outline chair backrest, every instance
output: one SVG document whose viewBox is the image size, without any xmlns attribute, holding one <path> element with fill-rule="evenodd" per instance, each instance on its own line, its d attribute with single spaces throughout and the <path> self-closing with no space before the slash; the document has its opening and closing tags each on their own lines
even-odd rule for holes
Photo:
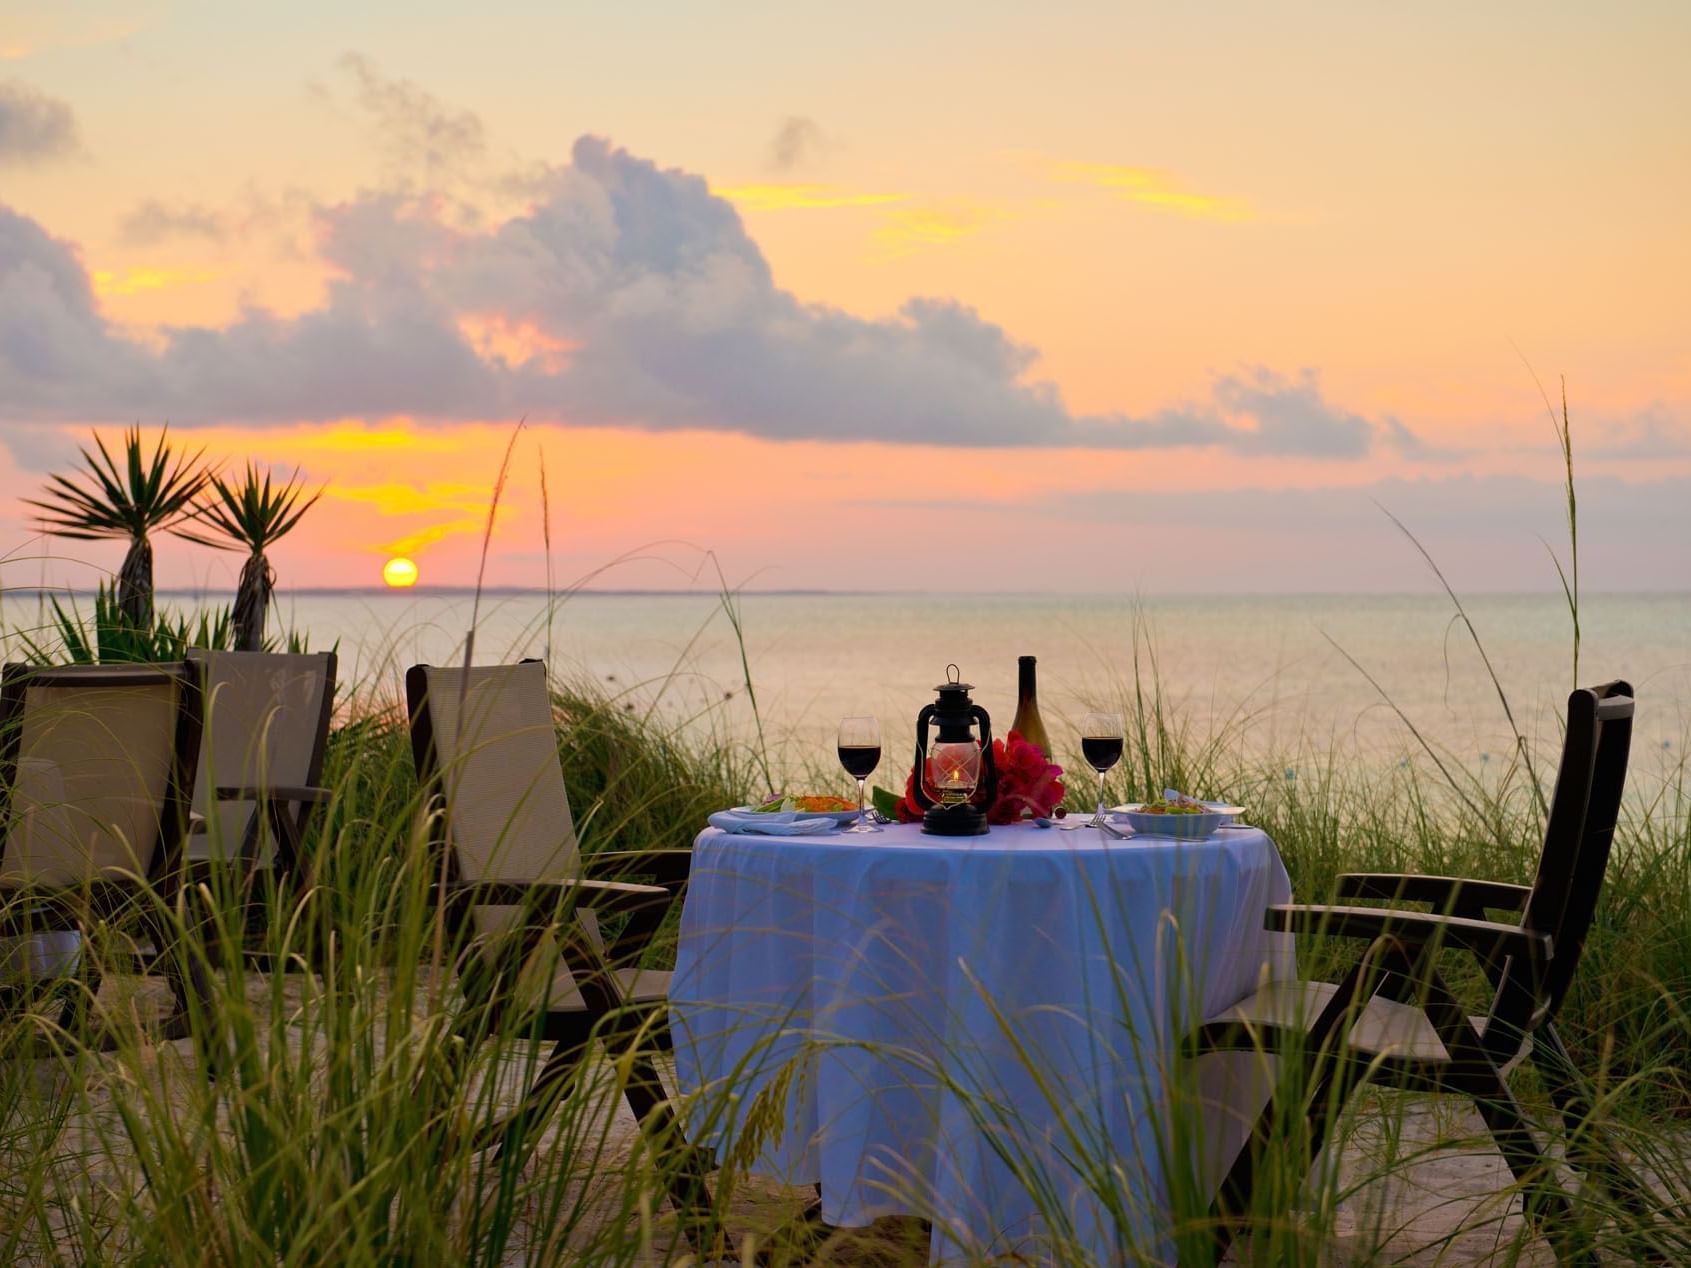
<svg viewBox="0 0 1691 1268">
<path fill-rule="evenodd" d="M 1538 868 L 1522 919 L 1523 927 L 1552 936 L 1553 950 L 1547 978 L 1531 991 L 1523 989 L 1518 973 L 1504 973 L 1493 1014 L 1524 1032 L 1558 1009 L 1575 973 L 1596 908 L 1622 802 L 1635 706 L 1630 685 L 1619 681 L 1575 691 L 1569 696 L 1565 738 Z"/>
<path fill-rule="evenodd" d="M 257 841 L 258 807 L 254 801 L 217 801 L 216 786 L 256 788 L 315 785 L 321 775 L 333 704 L 337 660 L 334 653 L 284 654 L 193 649 L 188 660 L 203 667 L 205 722 L 192 808 L 208 820 L 207 848 L 231 856 L 249 849 Z"/>
<path fill-rule="evenodd" d="M 0 831 L 0 888 L 67 888 L 94 881 L 123 881 L 131 873 L 154 881 L 175 872 L 187 826 L 189 787 L 200 739 L 201 695 L 198 668 L 177 663 L 125 666 L 40 667 L 8 664 L 0 676 L 0 798 L 5 799 Z"/>
<path fill-rule="evenodd" d="M 515 665 L 464 669 L 414 665 L 406 677 L 414 756 L 420 779 L 443 800 L 444 833 L 451 855 L 451 868 L 458 880 L 514 882 L 567 879 L 580 875 L 579 851 L 563 777 L 545 667 L 540 661 L 525 661 Z M 476 907 L 476 931 L 487 935 L 509 926 L 511 908 Z"/>
</svg>

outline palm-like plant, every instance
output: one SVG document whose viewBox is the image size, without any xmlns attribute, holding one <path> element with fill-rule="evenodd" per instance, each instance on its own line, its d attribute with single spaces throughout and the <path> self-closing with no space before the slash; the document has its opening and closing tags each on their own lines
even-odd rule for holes
<svg viewBox="0 0 1691 1268">
<path fill-rule="evenodd" d="M 148 534 L 159 529 L 183 535 L 180 525 L 190 514 L 209 477 L 200 465 L 203 449 L 186 455 L 173 451 L 168 442 L 168 429 L 162 431 L 149 458 L 144 451 L 139 427 L 124 432 L 121 466 L 96 433 L 94 451 L 80 450 L 86 469 L 81 480 L 57 475 L 50 477 L 43 500 L 24 500 L 44 513 L 43 524 L 54 535 L 77 540 L 127 539 L 129 546 L 118 575 L 117 600 L 122 617 L 138 630 L 150 630 L 153 618 L 153 553 Z"/>
<path fill-rule="evenodd" d="M 249 463 L 240 479 L 231 481 L 216 473 L 209 476 L 210 493 L 195 513 L 196 519 L 212 527 L 217 537 L 184 530 L 183 537 L 222 549 L 244 549 L 249 553 L 240 573 L 233 613 L 235 650 L 262 651 L 267 613 L 276 578 L 266 551 L 293 529 L 322 495 L 321 489 L 307 497 L 297 469 L 282 483 L 273 482 L 271 474 Z"/>
</svg>

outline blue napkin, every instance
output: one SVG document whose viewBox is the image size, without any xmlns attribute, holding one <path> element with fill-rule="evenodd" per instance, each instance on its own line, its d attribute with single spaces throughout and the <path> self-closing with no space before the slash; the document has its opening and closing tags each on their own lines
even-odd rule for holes
<svg viewBox="0 0 1691 1268">
<path fill-rule="evenodd" d="M 710 814 L 708 821 L 711 826 L 730 833 L 744 833 L 783 836 L 808 835 L 831 831 L 838 827 L 834 819 L 805 816 L 797 812 L 748 812 L 731 810 Z"/>
</svg>

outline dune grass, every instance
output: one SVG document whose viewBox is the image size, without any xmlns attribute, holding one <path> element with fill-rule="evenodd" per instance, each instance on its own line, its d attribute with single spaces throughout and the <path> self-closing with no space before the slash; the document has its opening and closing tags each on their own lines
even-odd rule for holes
<svg viewBox="0 0 1691 1268">
<path fill-rule="evenodd" d="M 663 1200 L 670 1153 L 605 1111 L 618 1070 L 602 1064 L 580 1075 L 527 1163 L 473 1150 L 474 1133 L 512 1103 L 545 1049 L 516 1031 L 466 1051 L 453 1030 L 463 1002 L 431 948 L 437 911 L 407 735 L 397 706 L 368 693 L 334 731 L 325 778 L 334 796 L 312 833 L 313 888 L 266 893 L 265 971 L 230 953 L 241 917 L 233 893 L 200 893 L 181 906 L 155 895 L 156 914 L 213 981 L 212 1005 L 186 1040 L 164 1041 L 145 1018 L 158 998 L 122 975 L 125 946 L 115 930 L 95 931 L 85 954 L 111 971 L 84 1030 L 60 1030 L 56 1000 L 5 1014 L 0 1034 L 0 1259 L 38 1263 L 643 1263 L 688 1253 Z M 1278 843 L 1301 899 L 1320 900 L 1341 870 L 1400 869 L 1527 881 L 1538 850 L 1536 801 L 1522 772 L 1453 789 L 1428 761 L 1372 772 L 1315 749 L 1245 763 L 1230 735 L 1195 735 L 1170 707 L 1148 659 L 1120 688 L 1129 731 L 1122 781 L 1195 787 L 1244 803 Z M 1691 1112 L 1691 803 L 1683 765 L 1635 778 L 1598 919 L 1561 1026 L 1582 1067 L 1600 1077 L 1604 1118 L 1653 1166 L 1671 1201 L 1691 1200 L 1691 1163 L 1682 1147 Z M 762 755 L 697 729 L 670 729 L 588 685 L 556 684 L 559 744 L 586 851 L 686 845 L 709 810 L 737 801 L 762 780 Z M 1360 1176 L 1286 1156 L 1269 1186 L 1300 1214 L 1272 1225 L 1241 1253 L 1260 1262 L 1321 1263 L 1336 1219 L 1424 1147 L 1401 1123 L 1424 1110 L 1387 1093 L 1365 1098 L 1377 1154 Z M 825 1257 L 857 1262 L 923 1262 L 926 1240 L 909 1229 L 871 1239 L 841 1234 Z M 757 1184 L 731 1168 L 714 1176 L 728 1253 L 758 1224 L 738 1199 Z M 1299 949 L 1305 974 L 1337 971 L 1345 949 L 1312 942 Z M 1106 1198 L 1122 1161 L 1096 1142 L 1085 1164 Z M 1174 1193 L 1190 1239 L 1202 1240 L 1203 1198 Z M 1624 1215 L 1602 1234 L 1629 1253 L 1637 1232 Z M 1056 1234 L 1045 1252 L 1058 1262 L 1086 1262 Z M 1499 1227 L 1504 1248 L 1532 1243 L 1519 1223 Z M 1377 1230 L 1386 1259 L 1403 1249 L 1384 1222 Z M 1130 1262 L 1136 1215 L 1118 1209 Z"/>
<path fill-rule="evenodd" d="M 83 948 L 83 976 L 0 1007 L 0 1263 L 644 1265 L 694 1253 L 664 1198 L 680 1154 L 673 1140 L 646 1139 L 616 1107 L 621 1062 L 590 1063 L 571 1077 L 533 1151 L 481 1151 L 477 1138 L 515 1103 L 547 1051 L 517 1020 L 480 1026 L 432 895 L 438 867 L 393 686 L 365 681 L 344 692 L 323 780 L 331 792 L 308 841 L 309 881 L 260 886 L 259 960 L 239 953 L 246 913 L 231 885 L 145 896 L 137 913 L 170 949 L 164 963 L 207 984 L 183 1039 L 160 1033 L 168 995 L 133 975 L 133 946 L 120 924 L 91 930 Z M 1323 901 L 1342 871 L 1403 870 L 1528 882 L 1541 846 L 1545 778 L 1555 760 L 1516 732 L 1513 760 L 1476 775 L 1426 741 L 1396 767 L 1360 765 L 1337 742 L 1264 755 L 1245 740 L 1245 713 L 1200 734 L 1158 676 L 1154 640 L 1141 628 L 1116 685 L 1128 731 L 1114 794 L 1173 785 L 1242 803 L 1276 841 L 1301 901 Z M 1597 1079 L 1599 1118 L 1659 1186 L 1659 1208 L 1640 1216 L 1589 1185 L 1580 1192 L 1581 1234 L 1619 1260 L 1691 1258 L 1691 788 L 1684 759 L 1653 770 L 1637 759 L 1598 918 L 1560 1025 L 1580 1067 Z M 1525 1263 L 1544 1249 L 1513 1207 L 1514 1183 L 1493 1174 L 1459 1218 L 1404 1229 L 1398 1194 L 1432 1147 L 1472 1144 L 1472 1116 L 1387 1091 L 1366 1094 L 1317 1167 L 1288 1128 L 1259 1180 L 1261 1224 L 1238 1254 L 1252 1263 L 1392 1262 L 1407 1253 Z M 805 771 L 805 755 L 768 752 L 760 716 L 754 742 L 737 741 L 724 713 L 676 720 L 590 681 L 553 681 L 559 746 L 585 852 L 687 847 L 708 813 L 767 790 L 772 770 Z M 821 1235 L 791 1221 L 812 1195 L 774 1192 L 753 1174 L 759 1146 L 784 1131 L 783 1099 L 817 1054 L 818 1040 L 780 1068 L 758 1094 L 711 1088 L 682 1105 L 693 1126 L 735 1121 L 741 1138 L 711 1179 L 717 1199 L 705 1237 L 716 1259 L 904 1265 L 927 1261 L 929 1238 L 919 1226 Z M 1209 1192 L 1173 1165 L 1166 1213 L 1135 1210 L 1129 1178 L 1141 1164 L 1124 1142 L 1077 1133 L 1062 1148 L 1101 1212 L 1123 1264 L 1203 1252 Z M 1094 1262 L 1045 1155 L 1004 1144 L 1002 1162 L 1032 1193 L 1046 1230 L 1032 1257 L 1075 1266 Z M 1019 1107 L 996 1101 L 969 1079 L 971 1053 L 939 1050 L 923 1076 L 951 1092 L 977 1126 L 1013 1141 Z M 1176 1071 L 1161 1148 L 1177 1160 L 1197 1146 L 1209 1109 Z M 1006 1248 L 975 1244 L 913 1186 L 900 1195 L 975 1261 L 995 1261 Z M 1356 949 L 1313 938 L 1298 947 L 1301 973 L 1333 980 Z M 1067 1096 L 1028 1049 L 1028 1070 L 1039 1097 L 1059 1107 Z M 96 968 L 103 980 L 92 1006 L 60 1020 Z M 36 649 L 50 631 L 8 629 L 7 650 Z M 1453 965 L 1454 979 L 1485 1007 L 1480 973 Z M 1548 1105 L 1528 1075 L 1517 1085 L 1542 1120 Z M 725 590 L 722 613 L 741 638 L 740 609 Z M 1577 570 L 1565 588 L 1577 631 Z"/>
</svg>

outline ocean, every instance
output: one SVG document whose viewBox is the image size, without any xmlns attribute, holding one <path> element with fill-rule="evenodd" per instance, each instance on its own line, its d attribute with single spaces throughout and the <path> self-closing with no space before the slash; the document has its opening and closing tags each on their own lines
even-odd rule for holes
<svg viewBox="0 0 1691 1268">
<path fill-rule="evenodd" d="M 1002 731 L 1014 715 L 1017 656 L 1037 656 L 1041 707 L 1055 745 L 1065 747 L 1082 712 L 1118 706 L 1136 682 L 1160 682 L 1163 699 L 1196 737 L 1219 736 L 1249 752 L 1306 761 L 1333 750 L 1369 763 L 1398 762 L 1415 744 L 1393 705 L 1442 750 L 1469 767 L 1507 760 L 1513 733 L 1471 634 L 1443 595 L 1342 595 L 1142 598 L 1051 595 L 745 594 L 733 600 L 741 638 L 719 594 L 576 594 L 552 603 L 536 593 L 483 595 L 474 656 L 481 663 L 541 655 L 563 676 L 591 680 L 626 706 L 724 742 L 755 743 L 759 719 L 775 764 L 799 769 L 832 760 L 834 730 L 843 715 L 872 714 L 881 718 L 889 754 L 910 745 L 915 714 L 954 663 Z M 1588 594 L 1582 599 L 1579 680 L 1583 685 L 1624 676 L 1640 698 L 1634 762 L 1676 765 L 1691 732 L 1691 594 Z M 343 679 L 361 693 L 396 698 L 406 665 L 461 661 L 474 603 L 468 594 L 310 594 L 279 598 L 279 623 L 305 633 L 314 647 L 340 646 Z M 1572 624 L 1561 596 L 1512 594 L 1465 597 L 1465 607 L 1519 724 L 1532 742 L 1554 751 L 1558 713 L 1574 680 Z"/>
</svg>

